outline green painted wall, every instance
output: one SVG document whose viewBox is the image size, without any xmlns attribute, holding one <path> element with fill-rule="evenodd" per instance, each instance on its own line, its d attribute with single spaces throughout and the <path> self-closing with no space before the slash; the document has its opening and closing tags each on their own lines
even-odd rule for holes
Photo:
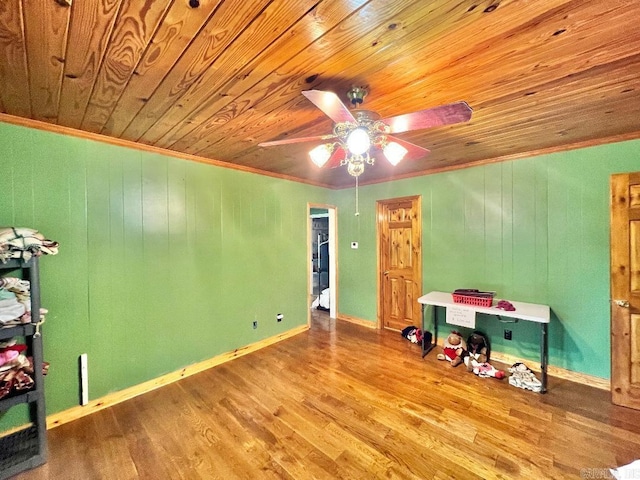
<svg viewBox="0 0 640 480">
<path fill-rule="evenodd" d="M 86 352 L 89 356 L 91 398 L 97 398 L 306 323 L 307 316 L 307 202 L 338 205 L 339 313 L 376 321 L 376 259 L 375 200 L 419 194 L 423 197 L 423 291 L 450 290 L 462 286 L 495 289 L 500 297 L 548 304 L 554 309 L 549 341 L 552 365 L 605 378 L 609 378 L 609 176 L 613 173 L 640 170 L 640 141 L 625 142 L 369 186 L 360 188 L 360 215 L 356 217 L 354 189 L 334 191 L 6 124 L 0 124 L 0 224 L 34 227 L 61 244 L 60 254 L 41 261 L 43 305 L 50 310 L 45 327 L 45 358 L 53 364 L 46 382 L 49 414 L 74 406 L 78 400 L 77 355 Z M 492 336 L 494 349 L 534 359 L 538 358 L 538 330 L 525 322 L 513 325 L 514 341 L 502 341 L 502 326 L 489 319 L 479 319 L 478 325 Z M 0 419 L 0 431 L 19 420 L 15 408 Z M 275 323 L 275 313 L 285 313 L 285 322 Z M 351 241 L 359 241 L 359 250 L 350 249 Z M 257 331 L 250 327 L 254 318 L 260 322 Z"/>
<path fill-rule="evenodd" d="M 46 382 L 47 412 L 58 412 L 78 404 L 78 355 L 88 353 L 91 398 L 97 398 L 302 325 L 307 322 L 307 202 L 326 203 L 330 191 L 302 184 L 181 160 L 156 154 L 0 123 L 0 225 L 33 227 L 61 244 L 59 255 L 41 258 L 42 305 L 50 310 L 44 328 L 45 359 L 52 364 Z M 16 416 L 13 409 L 0 420 L 0 430 Z M 284 321 L 276 323 L 276 313 L 284 313 Z M 258 329 L 251 328 L 254 319 L 259 320 Z"/>
<path fill-rule="evenodd" d="M 355 197 L 353 189 L 338 191 L 336 200 L 339 210 L 339 312 L 372 321 L 376 320 L 376 259 L 375 200 L 418 194 L 422 196 L 423 260 L 423 293 L 435 290 L 450 291 L 456 288 L 475 288 L 496 290 L 500 298 L 550 305 L 553 313 L 550 328 L 550 363 L 566 369 L 604 378 L 610 378 L 609 249 L 609 177 L 614 173 L 640 170 L 640 141 L 631 141 L 489 165 L 359 188 L 360 215 L 355 217 Z M 479 318 L 476 326 L 491 335 L 493 350 L 539 360 L 539 327 L 527 322 L 507 325 L 513 332 L 513 341 L 502 340 L 503 325 L 491 318 Z M 441 317 L 439 331 L 449 331 Z M 359 241 L 359 250 L 349 248 L 352 241 Z"/>
</svg>

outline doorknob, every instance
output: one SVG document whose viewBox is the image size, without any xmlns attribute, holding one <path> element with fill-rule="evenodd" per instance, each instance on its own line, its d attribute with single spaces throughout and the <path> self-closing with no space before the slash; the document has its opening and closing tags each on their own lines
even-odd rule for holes
<svg viewBox="0 0 640 480">
<path fill-rule="evenodd" d="M 629 308 L 629 302 L 626 300 L 613 300 L 614 303 L 618 306 L 625 308 Z"/>
<path fill-rule="evenodd" d="M 388 275 L 389 274 L 389 270 L 385 270 L 383 273 L 384 275 Z"/>
</svg>

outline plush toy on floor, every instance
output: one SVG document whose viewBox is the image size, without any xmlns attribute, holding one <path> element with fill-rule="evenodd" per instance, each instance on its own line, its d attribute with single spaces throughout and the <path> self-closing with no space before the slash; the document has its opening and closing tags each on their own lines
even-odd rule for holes
<svg viewBox="0 0 640 480">
<path fill-rule="evenodd" d="M 460 333 L 456 331 L 452 331 L 445 340 L 443 346 L 443 353 L 437 355 L 437 360 L 448 360 L 451 364 L 454 367 L 462 363 L 467 350 L 467 346 L 465 341 L 462 337 Z"/>
<path fill-rule="evenodd" d="M 493 367 L 489 362 L 490 349 L 488 340 L 485 334 L 479 331 L 474 331 L 469 337 L 467 341 L 467 353 L 463 359 L 468 371 L 473 373 L 481 377 L 492 377 L 500 379 L 504 378 L 505 374 L 504 372 Z"/>
<path fill-rule="evenodd" d="M 412 343 L 416 344 L 422 342 L 423 338 L 423 334 L 422 330 L 415 326 L 408 326 L 401 331 L 401 335 Z"/>
<path fill-rule="evenodd" d="M 501 379 L 505 377 L 505 372 L 497 369 L 489 363 L 485 362 L 479 364 L 473 368 L 472 372 L 480 377 L 491 377 Z"/>
<path fill-rule="evenodd" d="M 467 338 L 467 354 L 464 358 L 464 362 L 469 372 L 472 372 L 474 367 L 483 363 L 488 362 L 489 358 L 489 345 L 486 337 L 481 331 L 475 331 Z"/>
</svg>

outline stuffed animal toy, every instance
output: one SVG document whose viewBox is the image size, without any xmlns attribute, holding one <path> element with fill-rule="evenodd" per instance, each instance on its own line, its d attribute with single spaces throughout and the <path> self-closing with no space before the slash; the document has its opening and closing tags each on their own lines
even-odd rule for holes
<svg viewBox="0 0 640 480">
<path fill-rule="evenodd" d="M 494 367 L 489 363 L 490 349 L 487 337 L 481 331 L 474 331 L 469 337 L 467 341 L 467 351 L 466 355 L 463 359 L 468 371 L 473 373 L 481 377 L 491 377 L 501 379 L 505 377 L 505 372 Z"/>
<path fill-rule="evenodd" d="M 485 363 L 489 361 L 489 345 L 486 337 L 481 331 L 475 331 L 468 337 L 467 344 L 467 351 L 465 356 L 463 359 L 468 371 L 472 372 L 475 366 Z"/>
<path fill-rule="evenodd" d="M 422 330 L 417 327 L 413 326 L 408 326 L 401 331 L 401 335 L 412 343 L 421 343 L 423 339 L 423 334 Z"/>
<path fill-rule="evenodd" d="M 454 368 L 462 363 L 467 350 L 467 344 L 458 331 L 452 331 L 445 340 L 443 346 L 443 353 L 437 355 L 438 360 L 448 360 Z"/>
<path fill-rule="evenodd" d="M 473 373 L 481 377 L 491 377 L 501 379 L 505 377 L 505 372 L 497 369 L 493 366 L 486 362 L 479 364 L 473 368 Z"/>
</svg>

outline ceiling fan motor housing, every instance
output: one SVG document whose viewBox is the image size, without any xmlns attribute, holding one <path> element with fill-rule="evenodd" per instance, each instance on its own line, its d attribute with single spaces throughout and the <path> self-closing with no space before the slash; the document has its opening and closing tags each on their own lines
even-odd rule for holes
<svg viewBox="0 0 640 480">
<path fill-rule="evenodd" d="M 361 87 L 353 86 L 347 93 L 348 98 L 353 105 L 358 105 L 363 103 L 364 99 L 368 92 L 365 87 Z"/>
</svg>

